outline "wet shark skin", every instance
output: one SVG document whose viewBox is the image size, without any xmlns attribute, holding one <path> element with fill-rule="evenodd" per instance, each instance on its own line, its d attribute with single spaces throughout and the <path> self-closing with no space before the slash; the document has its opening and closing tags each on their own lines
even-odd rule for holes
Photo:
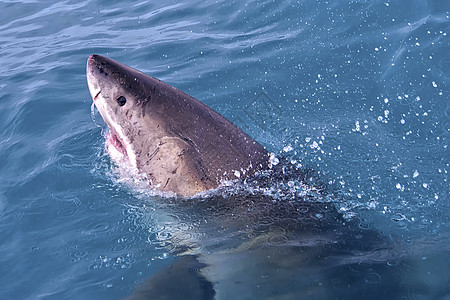
<svg viewBox="0 0 450 300">
<path fill-rule="evenodd" d="M 267 168 L 268 152 L 253 139 L 218 113 L 196 99 L 181 91 L 159 80 L 113 60 L 99 55 L 90 55 L 87 64 L 87 78 L 89 89 L 95 105 L 112 132 L 114 141 L 119 141 L 122 147 L 120 150 L 134 168 L 146 175 L 152 188 L 182 196 L 190 197 L 198 193 L 219 187 L 223 182 L 246 177 Z M 125 100 L 125 105 L 118 105 Z"/>
</svg>

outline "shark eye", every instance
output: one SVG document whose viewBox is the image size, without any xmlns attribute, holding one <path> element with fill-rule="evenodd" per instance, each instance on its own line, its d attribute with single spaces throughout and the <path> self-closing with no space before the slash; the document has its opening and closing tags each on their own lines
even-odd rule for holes
<svg viewBox="0 0 450 300">
<path fill-rule="evenodd" d="M 120 96 L 117 100 L 117 101 L 119 105 L 120 106 L 124 106 L 126 103 L 126 98 L 124 96 Z"/>
</svg>

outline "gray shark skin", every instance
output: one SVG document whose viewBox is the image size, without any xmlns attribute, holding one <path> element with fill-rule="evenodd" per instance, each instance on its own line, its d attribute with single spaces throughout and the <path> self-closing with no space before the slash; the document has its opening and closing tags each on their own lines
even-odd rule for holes
<svg viewBox="0 0 450 300">
<path fill-rule="evenodd" d="M 108 138 L 109 148 L 118 156 L 128 161 L 130 165 L 149 180 L 151 188 L 165 192 L 170 192 L 180 196 L 189 197 L 201 192 L 217 188 L 221 183 L 246 177 L 266 168 L 268 159 L 268 153 L 262 146 L 225 118 L 196 99 L 177 89 L 154 78 L 113 60 L 99 55 L 90 55 L 87 64 L 87 78 L 89 89 L 95 105 L 110 129 L 110 134 Z"/>
</svg>

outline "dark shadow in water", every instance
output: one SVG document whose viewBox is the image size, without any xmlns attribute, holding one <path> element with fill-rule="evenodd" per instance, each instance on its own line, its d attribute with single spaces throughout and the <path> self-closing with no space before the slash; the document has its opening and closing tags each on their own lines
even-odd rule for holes
<svg viewBox="0 0 450 300">
<path fill-rule="evenodd" d="M 356 218 L 347 220 L 337 210 L 334 202 L 330 201 L 330 190 L 312 170 L 297 171 L 297 182 L 313 184 L 318 188 L 304 194 L 283 192 L 268 196 L 266 187 L 276 187 L 279 192 L 285 180 L 292 181 L 293 170 L 280 167 L 268 176 L 256 178 L 246 184 L 243 190 L 197 199 L 182 200 L 171 199 L 165 209 L 167 213 L 176 215 L 180 224 L 191 224 L 185 232 L 179 231 L 174 235 L 171 247 L 177 258 L 172 266 L 144 282 L 129 299 L 377 299 L 441 299 L 450 295 L 448 275 L 450 271 L 449 252 L 431 252 L 413 244 L 405 244 L 399 239 L 383 235 L 374 229 L 369 229 Z M 195 241 L 183 242 L 183 235 L 196 236 Z"/>
</svg>

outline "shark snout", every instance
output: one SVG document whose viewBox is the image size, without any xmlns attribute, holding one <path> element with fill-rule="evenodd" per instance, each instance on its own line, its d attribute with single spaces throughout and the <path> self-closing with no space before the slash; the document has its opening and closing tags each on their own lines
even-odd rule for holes
<svg viewBox="0 0 450 300">
<path fill-rule="evenodd" d="M 98 65 L 96 62 L 96 55 L 90 55 L 87 61 L 86 73 L 87 75 L 87 81 L 90 93 L 92 98 L 94 102 L 96 101 L 101 92 L 101 91 L 96 73 L 98 72 Z"/>
</svg>

